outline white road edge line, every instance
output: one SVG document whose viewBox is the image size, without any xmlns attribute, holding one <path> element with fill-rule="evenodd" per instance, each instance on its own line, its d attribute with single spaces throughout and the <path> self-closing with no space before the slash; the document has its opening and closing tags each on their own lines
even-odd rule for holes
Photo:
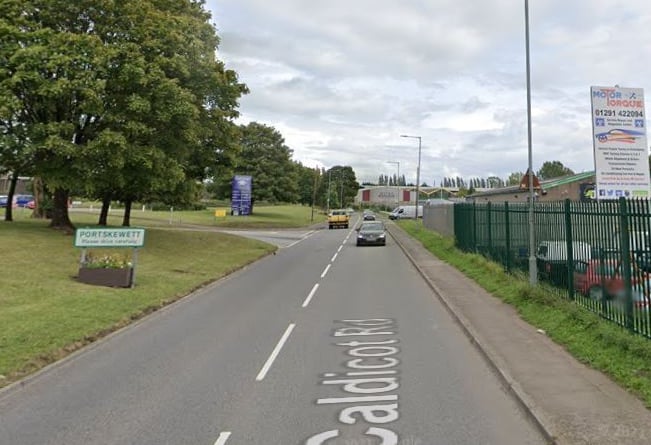
<svg viewBox="0 0 651 445">
<path fill-rule="evenodd" d="M 231 432 L 222 432 L 218 437 L 214 445 L 225 445 L 227 441 L 231 434 Z"/>
<path fill-rule="evenodd" d="M 303 241 L 315 233 L 315 231 L 311 231 L 309 232 L 299 239 L 286 246 L 280 248 L 288 248 L 292 247 L 302 241 Z"/>
<path fill-rule="evenodd" d="M 312 298 L 316 292 L 319 286 L 319 283 L 316 283 L 302 305 L 303 308 L 307 307 L 309 304 Z"/>
<path fill-rule="evenodd" d="M 334 262 L 338 254 L 339 253 L 335 253 L 331 259 L 331 262 Z"/>
<path fill-rule="evenodd" d="M 260 371 L 256 378 L 256 381 L 262 381 L 265 377 L 271 366 L 278 355 L 284 344 L 293 330 L 296 324 L 291 323 L 286 330 L 269 357 Z"/>
<path fill-rule="evenodd" d="M 321 275 L 321 278 L 324 278 L 331 266 L 329 263 L 324 270 Z"/>
</svg>

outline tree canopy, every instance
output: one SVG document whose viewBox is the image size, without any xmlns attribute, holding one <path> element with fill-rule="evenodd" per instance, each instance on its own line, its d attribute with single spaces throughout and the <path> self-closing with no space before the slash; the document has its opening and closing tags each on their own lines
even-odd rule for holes
<svg viewBox="0 0 651 445">
<path fill-rule="evenodd" d="M 41 177 L 54 196 L 53 226 L 71 226 L 67 213 L 67 197 L 72 190 L 100 198 L 110 197 L 127 201 L 151 196 L 179 198 L 179 190 L 189 190 L 185 184 L 202 179 L 218 169 L 219 160 L 230 159 L 229 151 L 236 150 L 232 128 L 239 97 L 247 92 L 246 86 L 238 82 L 236 73 L 226 68 L 215 56 L 219 40 L 201 1 L 183 0 L 172 2 L 157 0 L 125 1 L 7 0 L 2 3 L 7 12 L 0 19 L 0 104 L 0 134 L 7 140 L 23 141 L 22 150 L 13 149 L 14 156 L 4 142 L 0 148 L 3 164 L 16 171 L 28 160 L 35 176 Z"/>
<path fill-rule="evenodd" d="M 537 173 L 538 178 L 542 180 L 545 179 L 550 179 L 574 174 L 574 171 L 569 168 L 564 166 L 560 161 L 547 161 L 543 163 L 540 169 Z"/>
</svg>

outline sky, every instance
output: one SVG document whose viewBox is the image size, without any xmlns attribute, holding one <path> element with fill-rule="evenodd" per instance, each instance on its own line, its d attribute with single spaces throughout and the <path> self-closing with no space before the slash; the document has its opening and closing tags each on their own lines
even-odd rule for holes
<svg viewBox="0 0 651 445">
<path fill-rule="evenodd" d="M 257 122 L 271 126 L 281 133 L 295 160 L 309 167 L 352 166 L 359 182 L 377 182 L 379 175 L 403 174 L 408 182 L 416 183 L 419 139 L 400 135 L 421 136 L 421 183 L 439 185 L 443 177 L 484 178 L 495 175 L 505 180 L 512 172 L 525 172 L 529 164 L 526 73 L 525 0 L 205 0 L 221 40 L 217 55 L 251 90 L 240 100 L 240 123 Z M 644 89 L 646 97 L 651 89 L 651 3 L 647 0 L 529 0 L 532 164 L 536 171 L 547 161 L 559 161 L 577 173 L 594 170 L 590 94 L 590 86 L 618 86 Z"/>
</svg>

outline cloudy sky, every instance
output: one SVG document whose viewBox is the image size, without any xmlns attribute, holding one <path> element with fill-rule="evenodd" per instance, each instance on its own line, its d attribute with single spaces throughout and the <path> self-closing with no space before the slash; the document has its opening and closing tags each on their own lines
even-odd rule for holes
<svg viewBox="0 0 651 445">
<path fill-rule="evenodd" d="M 404 174 L 408 182 L 416 182 L 419 140 L 399 137 L 404 134 L 422 137 L 421 181 L 438 185 L 444 176 L 483 177 L 494 175 L 505 178 L 512 172 L 525 171 L 528 163 L 526 94 L 524 0 L 207 0 L 205 7 L 211 11 L 221 40 L 218 56 L 252 91 L 241 100 L 241 122 L 257 121 L 274 127 L 282 134 L 295 159 L 308 166 L 352 165 L 359 181 L 377 181 L 379 174 Z M 614 86 L 644 88 L 647 96 L 651 90 L 651 3 L 647 0 L 529 0 L 531 68 L 533 168 L 537 171 L 543 162 L 557 160 L 577 172 L 593 170 L 589 86 Z"/>
</svg>

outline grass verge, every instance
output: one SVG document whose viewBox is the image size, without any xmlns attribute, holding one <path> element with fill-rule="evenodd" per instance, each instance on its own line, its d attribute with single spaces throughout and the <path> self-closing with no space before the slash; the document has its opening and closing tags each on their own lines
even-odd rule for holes
<svg viewBox="0 0 651 445">
<path fill-rule="evenodd" d="M 130 226 L 165 226 L 170 227 L 188 225 L 198 225 L 210 227 L 254 229 L 274 229 L 303 227 L 326 221 L 326 216 L 316 208 L 313 213 L 311 207 L 292 205 L 280 205 L 278 206 L 263 206 L 255 207 L 253 215 L 245 216 L 230 216 L 229 209 L 221 208 L 219 209 L 226 212 L 226 216 L 215 217 L 216 209 L 212 208 L 196 211 L 155 211 L 132 208 Z M 99 216 L 99 207 L 70 209 L 70 217 L 76 225 L 97 224 Z M 109 215 L 108 225 L 122 225 L 123 209 L 112 209 Z M 17 220 L 22 216 L 19 211 Z M 30 215 L 29 211 L 23 214 Z"/>
<path fill-rule="evenodd" d="M 73 247 L 73 238 L 47 228 L 48 222 L 21 218 L 11 223 L 0 221 L 0 245 L 3 251 L 0 257 L 0 272 L 3 276 L 0 297 L 0 387 L 17 380 L 124 325 L 180 298 L 200 287 L 218 279 L 275 250 L 275 246 L 253 240 L 212 231 L 174 231 L 151 227 L 146 232 L 145 247 L 139 250 L 135 289 L 105 288 L 78 283 L 76 279 L 80 250 Z"/>
<path fill-rule="evenodd" d="M 453 239 L 443 237 L 435 232 L 423 228 L 422 224 L 411 221 L 400 221 L 399 225 L 409 234 L 420 241 L 431 252 L 437 257 L 458 269 L 493 295 L 516 308 L 522 318 L 532 325 L 544 330 L 555 342 L 563 346 L 577 359 L 608 375 L 621 386 L 638 396 L 651 409 L 651 340 L 630 333 L 624 329 L 605 320 L 570 301 L 557 296 L 543 285 L 532 288 L 528 283 L 528 278 L 523 275 L 513 275 L 506 273 L 501 265 L 490 261 L 477 254 L 465 253 L 455 248 Z"/>
</svg>

